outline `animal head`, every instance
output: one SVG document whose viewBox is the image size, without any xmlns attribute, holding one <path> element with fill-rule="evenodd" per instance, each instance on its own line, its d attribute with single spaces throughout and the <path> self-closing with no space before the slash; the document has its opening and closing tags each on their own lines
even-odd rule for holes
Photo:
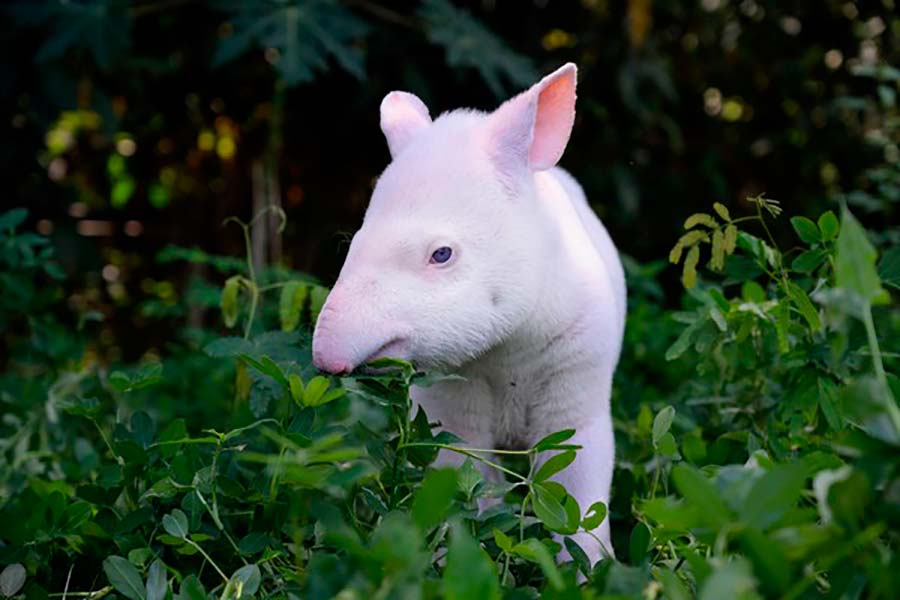
<svg viewBox="0 0 900 600">
<path fill-rule="evenodd" d="M 391 91 L 381 103 L 381 126 L 393 159 L 377 182 L 362 226 L 353 239 L 338 279 L 320 312 L 313 339 L 313 360 L 321 370 L 343 374 L 372 359 L 388 356 L 411 360 L 424 367 L 454 368 L 464 364 L 499 343 L 528 319 L 548 267 L 547 224 L 536 207 L 534 172 L 553 168 L 565 149 L 574 121 L 576 67 L 569 63 L 490 113 L 467 110 L 452 111 L 432 120 L 425 105 L 411 93 Z"/>
</svg>

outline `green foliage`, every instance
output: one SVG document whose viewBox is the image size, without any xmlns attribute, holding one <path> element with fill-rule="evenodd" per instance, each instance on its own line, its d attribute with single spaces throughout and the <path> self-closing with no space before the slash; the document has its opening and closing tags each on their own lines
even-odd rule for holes
<svg viewBox="0 0 900 600">
<path fill-rule="evenodd" d="M 445 0 L 420 0 L 399 13 L 389 3 L 316 0 L 200 1 L 16 1 L 1 9 L 18 28 L 6 32 L 7 143 L 14 202 L 35 207 L 0 213 L 0 598 L 148 598 L 511 597 L 724 598 L 893 597 L 897 590 L 900 321 L 895 297 L 900 286 L 898 135 L 897 15 L 883 3 L 713 3 L 679 2 L 485 3 L 467 8 Z M 308 335 L 329 291 L 305 273 L 179 246 L 138 245 L 165 225 L 167 240 L 221 250 L 219 230 L 196 239 L 211 212 L 241 212 L 245 205 L 222 205 L 257 187 L 252 162 L 280 165 L 270 175 L 304 225 L 289 232 L 305 265 L 315 265 L 325 223 L 355 224 L 376 163 L 359 166 L 359 156 L 382 158 L 383 140 L 356 134 L 384 92 L 402 83 L 442 110 L 452 101 L 486 106 L 493 102 L 469 77 L 476 74 L 499 99 L 567 59 L 580 63 L 579 122 L 563 164 L 579 176 L 621 246 L 641 256 L 660 256 L 665 243 L 687 289 L 677 310 L 664 259 L 641 264 L 627 257 L 630 319 L 613 399 L 618 464 L 611 503 L 580 506 L 553 479 L 577 454 L 570 431 L 554 433 L 528 449 L 495 456 L 433 428 L 425 412 L 410 413 L 408 388 L 445 377 L 390 359 L 340 380 L 319 374 L 311 365 Z M 77 205 L 89 209 L 88 219 L 142 219 L 149 234 L 142 239 L 71 241 Z M 618 559 L 591 566 L 572 534 L 593 532 L 605 522 L 611 526 Z M 784 200 L 784 207 L 761 194 L 736 203 L 707 203 L 763 187 Z M 459 469 L 432 469 L 438 450 L 462 454 Z M 101 280 L 96 258 L 121 269 L 121 281 Z M 112 289 L 134 293 L 149 288 L 135 312 Z M 310 156 L 347 167 L 340 182 Z M 38 218 L 56 227 L 52 240 L 32 232 Z M 251 222 L 229 220 L 240 227 L 249 247 Z M 351 134 L 360 148 L 348 156 L 345 140 Z M 353 78 L 323 76 L 336 67 Z"/>
<path fill-rule="evenodd" d="M 307 331 L 314 313 L 305 307 L 312 285 L 300 279 L 262 284 L 250 264 L 234 263 L 222 271 L 247 291 L 222 305 L 259 328 L 245 328 L 245 336 L 211 338 L 196 355 L 207 374 L 224 367 L 226 378 L 191 376 L 186 388 L 171 385 L 189 366 L 173 358 L 106 371 L 42 353 L 3 376 L 4 441 L 0 447 L 0 563 L 0 589 L 7 598 L 23 591 L 30 598 L 63 589 L 68 576 L 48 567 L 61 555 L 101 567 L 71 573 L 68 590 L 87 590 L 95 580 L 129 600 L 222 597 L 234 599 L 285 595 L 319 598 L 356 594 L 497 598 L 516 593 L 590 597 L 594 593 L 640 596 L 655 588 L 671 598 L 796 597 L 856 590 L 873 597 L 889 597 L 897 584 L 893 571 L 882 568 L 896 557 L 898 448 L 896 348 L 880 349 L 898 322 L 878 274 L 892 271 L 890 250 L 882 258 L 850 211 L 790 222 L 806 248 L 823 254 L 813 269 L 796 269 L 776 245 L 739 228 L 746 222 L 770 232 L 774 203 L 754 199 L 758 214 L 738 221 L 723 204 L 686 222 L 689 231 L 739 230 L 721 265 L 711 265 L 715 283 L 699 276 L 673 321 L 670 347 L 656 346 L 656 361 L 667 357 L 674 372 L 697 371 L 661 393 L 658 401 L 626 405 L 622 388 L 616 405 L 619 452 L 612 505 L 580 506 L 553 477 L 571 464 L 580 448 L 570 443 L 574 430 L 554 432 L 527 449 L 498 452 L 472 448 L 448 432 L 435 433 L 424 412 L 412 414 L 408 387 L 442 377 L 419 372 L 408 362 L 387 359 L 339 380 L 317 374 L 310 364 Z M 39 288 L 51 258 L 45 239 L 17 233 L 27 214 L 15 210 L 0 216 L 10 276 Z M 610 519 L 619 556 L 592 566 L 572 534 L 589 535 Z M 35 317 L 29 329 L 6 338 L 17 353 L 32 346 L 43 321 Z M 646 334 L 632 320 L 628 332 L 637 347 L 657 338 L 668 321 L 663 315 Z M 640 314 L 654 288 L 632 273 L 633 310 Z M 433 469 L 437 451 L 460 453 L 466 460 L 458 469 Z M 177 416 L 181 405 L 206 402 L 203 412 L 189 419 Z M 266 311 L 263 291 L 280 290 L 276 310 Z M 50 375 L 35 385 L 27 375 L 38 363 Z M 626 352 L 619 376 L 630 377 L 633 355 Z M 498 475 L 490 481 L 476 468 L 478 464 Z M 697 239 L 677 244 L 699 250 Z"/>
<path fill-rule="evenodd" d="M 502 98 L 507 90 L 502 84 L 501 77 L 506 78 L 516 88 L 524 88 L 535 82 L 536 74 L 530 60 L 510 50 L 502 40 L 490 31 L 467 11 L 456 7 L 447 0 L 424 0 L 418 14 L 426 21 L 429 40 L 445 49 L 445 56 L 447 64 L 454 67 L 464 67 L 476 70 L 497 98 Z"/>
<path fill-rule="evenodd" d="M 360 79 L 364 76 L 362 53 L 353 43 L 365 34 L 367 26 L 351 12 L 333 0 L 310 0 L 247 2 L 232 0 L 217 0 L 213 5 L 228 13 L 233 33 L 220 42 L 213 60 L 215 66 L 224 65 L 254 46 L 275 53 L 270 58 L 287 86 L 311 81 L 317 73 L 328 69 L 326 58 L 331 57 L 344 69 Z"/>
</svg>

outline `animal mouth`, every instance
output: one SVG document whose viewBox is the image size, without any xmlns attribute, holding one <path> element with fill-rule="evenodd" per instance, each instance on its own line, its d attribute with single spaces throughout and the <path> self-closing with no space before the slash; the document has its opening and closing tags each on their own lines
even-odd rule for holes
<svg viewBox="0 0 900 600">
<path fill-rule="evenodd" d="M 395 339 L 388 341 L 366 357 L 360 364 L 365 364 L 381 358 L 385 358 L 389 357 L 394 358 L 403 358 L 403 351 L 406 344 L 406 340 L 402 338 L 395 338 Z"/>
</svg>

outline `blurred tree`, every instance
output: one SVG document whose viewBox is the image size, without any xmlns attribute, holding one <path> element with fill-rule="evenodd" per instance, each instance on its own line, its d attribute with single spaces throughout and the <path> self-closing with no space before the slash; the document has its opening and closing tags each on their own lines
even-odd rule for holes
<svg viewBox="0 0 900 600">
<path fill-rule="evenodd" d="M 281 204 L 290 216 L 283 258 L 289 265 L 330 279 L 339 267 L 345 236 L 359 224 L 373 180 L 389 159 L 378 128 L 378 103 L 387 91 L 404 88 L 419 94 L 435 114 L 458 105 L 488 109 L 567 59 L 580 65 L 579 119 L 563 163 L 584 183 L 595 206 L 627 253 L 641 259 L 663 255 L 671 244 L 680 216 L 713 200 L 727 202 L 762 192 L 783 200 L 793 213 L 814 213 L 850 190 L 881 189 L 878 194 L 855 193 L 848 199 L 896 216 L 896 194 L 884 170 L 897 171 L 897 140 L 885 135 L 868 107 L 896 102 L 897 82 L 874 68 L 897 62 L 900 27 L 893 0 L 861 2 L 830 0 L 814 6 L 795 0 L 687 0 L 611 2 L 600 0 L 561 3 L 331 0 L 148 0 L 46 0 L 12 3 L 0 43 L 0 104 L 4 110 L 2 159 L 12 183 L 12 204 L 31 206 L 33 216 L 67 248 L 67 269 L 85 271 L 86 304 L 107 309 L 166 289 L 155 284 L 169 279 L 178 286 L 191 274 L 153 263 L 153 254 L 169 242 L 224 253 L 240 252 L 241 240 L 216 226 L 229 214 L 245 216 L 265 204 Z M 255 255 L 259 265 L 282 255 L 274 221 L 261 221 L 255 235 Z M 100 276 L 103 265 L 118 268 L 114 282 Z M 887 159 L 880 173 L 868 170 Z"/>
</svg>

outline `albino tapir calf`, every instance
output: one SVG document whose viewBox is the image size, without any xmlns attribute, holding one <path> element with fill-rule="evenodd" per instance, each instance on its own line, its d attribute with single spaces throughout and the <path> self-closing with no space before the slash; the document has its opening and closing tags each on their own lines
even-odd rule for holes
<svg viewBox="0 0 900 600">
<path fill-rule="evenodd" d="M 549 433 L 568 428 L 578 430 L 571 442 L 583 446 L 573 464 L 556 476 L 584 509 L 596 501 L 608 501 L 614 458 L 614 441 L 610 410 L 611 383 L 622 343 L 626 306 L 624 273 L 615 247 L 603 225 L 592 212 L 577 181 L 557 166 L 569 138 L 575 117 L 576 67 L 569 63 L 490 113 L 461 109 L 431 119 L 427 108 L 415 95 L 394 91 L 381 103 L 381 125 L 393 159 L 377 183 L 361 229 L 355 235 L 339 277 L 318 318 L 313 341 L 313 360 L 322 371 L 343 374 L 372 359 L 389 356 L 411 360 L 421 367 L 462 375 L 427 388 L 413 388 L 413 401 L 424 408 L 429 418 L 479 448 L 526 448 Z M 605 550 L 589 535 L 575 536 L 593 561 L 612 551 L 606 522 L 597 532 Z M 445 453 L 438 462 L 457 464 L 458 453 Z"/>
</svg>

